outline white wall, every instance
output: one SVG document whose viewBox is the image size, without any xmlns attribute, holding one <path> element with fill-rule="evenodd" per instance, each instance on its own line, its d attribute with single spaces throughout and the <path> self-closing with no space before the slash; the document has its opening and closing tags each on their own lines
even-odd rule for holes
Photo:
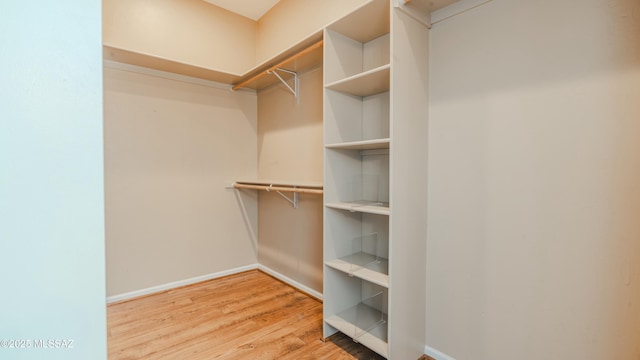
<svg viewBox="0 0 640 360">
<path fill-rule="evenodd" d="M 7 342 L 0 343 L 0 359 L 106 359 L 105 289 L 104 256 L 101 41 L 101 14 L 99 1 L 82 1 L 62 0 L 54 2 L 8 2 L 3 4 L 0 14 L 0 69 L 0 213 L 0 272 L 2 280 L 0 287 L 0 340 L 23 340 L 28 349 L 7 348 Z M 34 340 L 72 341 L 72 348 L 45 349 L 37 346 Z"/>
<path fill-rule="evenodd" d="M 601 359 L 634 360 L 640 359 L 640 157 L 640 2 L 636 0 L 495 0 L 490 3 L 435 25 L 431 31 L 429 173 L 427 345 L 460 360 L 535 360 Z"/>
<path fill-rule="evenodd" d="M 224 189 L 240 178 L 255 178 L 257 169 L 257 95 L 253 92 L 233 92 L 228 88 L 205 82 L 191 83 L 123 70 L 119 68 L 104 68 L 105 125 L 105 172 L 107 259 L 107 295 L 113 296 L 226 271 L 257 263 L 257 223 L 256 194 L 244 193 L 239 198 L 234 190 Z"/>
</svg>

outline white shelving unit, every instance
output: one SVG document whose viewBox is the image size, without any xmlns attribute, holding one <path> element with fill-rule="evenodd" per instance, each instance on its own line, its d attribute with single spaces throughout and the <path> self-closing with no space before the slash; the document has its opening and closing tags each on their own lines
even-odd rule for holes
<svg viewBox="0 0 640 360">
<path fill-rule="evenodd" d="M 324 124 L 325 150 L 324 219 L 324 337 L 340 331 L 385 357 L 396 359 L 418 359 L 424 351 L 425 332 L 426 234 L 426 200 L 428 28 L 421 19 L 428 18 L 428 10 L 419 6 L 429 2 L 414 2 L 409 9 L 401 1 L 373 0 L 326 27 L 324 34 Z"/>
</svg>

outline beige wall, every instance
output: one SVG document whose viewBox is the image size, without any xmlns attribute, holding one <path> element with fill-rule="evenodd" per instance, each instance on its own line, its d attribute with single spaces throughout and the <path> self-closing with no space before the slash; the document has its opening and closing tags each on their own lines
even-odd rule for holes
<svg viewBox="0 0 640 360">
<path fill-rule="evenodd" d="M 527 0 L 495 1 L 435 25 L 431 32 L 429 173 L 429 196 L 427 338 L 427 344 L 459 360 L 535 360 L 601 359 L 634 360 L 640 359 L 640 3 L 636 0 L 572 0 L 550 1 Z"/>
<path fill-rule="evenodd" d="M 323 183 L 322 68 L 316 68 L 300 75 L 300 97 L 298 103 L 292 94 L 281 85 L 276 85 L 258 92 L 258 177 L 265 179 L 278 179 L 294 181 Z M 259 263 L 316 291 L 322 293 L 322 195 L 301 195 L 299 208 L 295 209 L 277 194 L 260 192 L 259 197 Z"/>
<path fill-rule="evenodd" d="M 257 26 L 256 22 L 200 0 L 103 0 L 103 45 L 132 51 L 178 62 L 234 74 L 241 74 L 256 65 L 256 46 Z"/>
<path fill-rule="evenodd" d="M 107 279 L 107 295 L 112 296 L 257 263 L 256 243 L 252 235 L 257 227 L 256 194 L 243 193 L 242 199 L 237 198 L 236 192 L 225 188 L 238 178 L 256 177 L 257 103 L 255 92 L 232 92 L 228 89 L 199 85 L 105 67 L 104 73 L 104 111 Z M 246 207 L 246 218 L 242 206 Z"/>
<path fill-rule="evenodd" d="M 256 57 L 259 63 L 283 51 L 317 31 L 321 30 L 325 26 L 367 2 L 367 0 L 282 0 L 258 21 L 258 31 Z"/>
<path fill-rule="evenodd" d="M 260 92 L 260 129 L 256 147 L 256 129 L 245 137 L 237 135 L 249 131 L 246 121 L 256 121 L 256 104 L 247 99 L 247 94 L 237 94 L 109 69 L 105 75 L 105 124 L 106 138 L 108 296 L 112 296 L 244 265 L 257 254 L 247 252 L 251 237 L 236 211 L 224 213 L 220 221 L 208 222 L 210 212 L 218 213 L 226 207 L 237 208 L 237 201 L 202 179 L 191 176 L 179 157 L 171 156 L 171 149 L 186 147 L 183 151 L 199 158 L 197 166 L 205 166 L 203 173 L 213 170 L 217 163 L 207 163 L 205 159 L 225 162 L 219 181 L 230 183 L 237 179 L 255 177 L 256 168 L 261 178 L 322 182 L 322 72 L 318 70 L 304 74 L 301 81 L 302 93 L 299 105 L 280 85 Z M 365 2 L 361 0 L 323 2 L 309 1 L 283 1 L 257 23 L 201 1 L 163 0 L 152 4 L 142 0 L 108 0 L 103 2 L 103 41 L 104 45 L 231 73 L 243 73 L 257 64 L 256 51 L 263 51 L 262 60 L 285 49 Z M 260 194 L 260 229 L 255 235 L 260 238 L 260 263 L 316 291 L 322 290 L 322 197 L 302 195 L 300 209 L 294 210 L 282 199 L 272 194 Z M 136 138 L 148 138 L 155 130 L 163 132 L 175 131 L 169 144 L 161 145 L 162 138 L 149 138 L 148 146 L 165 150 L 167 154 L 157 157 L 136 145 Z M 223 123 L 206 123 L 196 119 L 221 116 L 233 113 L 231 118 Z M 200 125 L 185 130 L 180 114 L 188 114 Z M 255 199 L 246 199 L 252 224 L 257 224 Z M 143 164 L 148 173 L 138 174 L 136 182 L 128 181 L 136 164 Z M 206 201 L 218 196 L 228 196 L 221 206 Z M 225 152 L 215 153 L 213 144 L 227 144 Z M 166 193 L 167 186 L 178 180 L 169 178 L 180 178 L 179 186 Z M 147 258 L 145 248 L 157 246 L 153 257 Z M 209 104 L 202 91 L 215 93 Z M 210 148 L 200 148 L 206 137 L 210 138 Z M 192 236 L 188 243 L 180 243 L 175 239 Z M 227 231 L 221 238 L 211 239 L 216 232 Z M 192 135 L 201 143 L 186 144 Z M 165 209 L 164 203 L 175 203 L 175 209 Z M 134 119 L 138 124 L 133 132 L 128 129 Z M 245 197 L 258 196 L 251 192 L 239 192 Z M 177 262 L 169 261 L 172 255 L 182 257 Z M 221 153 L 236 155 L 225 159 L 220 157 Z"/>
<path fill-rule="evenodd" d="M 161 0 L 152 2 L 145 0 L 104 0 L 103 5 L 103 45 L 148 55 L 181 63 L 238 75 L 244 74 L 258 64 L 283 51 L 366 2 L 366 0 L 333 0 L 327 1 L 305 0 L 283 0 L 268 12 L 257 22 L 199 0 Z"/>
<path fill-rule="evenodd" d="M 282 0 L 257 22 L 228 11 L 200 0 L 160 0 L 151 2 L 146 0 L 104 0 L 103 5 L 103 45 L 180 63 L 236 75 L 242 75 L 259 64 L 285 50 L 337 19 L 364 4 L 368 0 L 331 0 L 327 1 L 305 0 Z"/>
<path fill-rule="evenodd" d="M 298 100 L 281 84 L 274 85 L 258 92 L 258 173 L 260 178 L 271 179 L 279 179 L 323 183 L 322 92 L 322 69 L 318 67 L 300 75 L 300 95 Z"/>
</svg>

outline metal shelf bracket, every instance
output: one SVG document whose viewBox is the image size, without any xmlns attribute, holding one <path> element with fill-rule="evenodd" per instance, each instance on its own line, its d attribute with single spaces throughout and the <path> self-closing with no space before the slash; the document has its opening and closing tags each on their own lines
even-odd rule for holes
<svg viewBox="0 0 640 360">
<path fill-rule="evenodd" d="M 283 198 L 293 205 L 294 209 L 297 209 L 299 204 L 299 193 L 295 192 L 293 194 L 293 198 L 290 198 L 282 193 L 282 192 L 278 190 L 274 191 Z M 271 191 L 267 188 L 266 191 L 269 192 Z M 271 184 L 270 188 L 272 186 Z"/>
<path fill-rule="evenodd" d="M 298 102 L 299 96 L 299 79 L 297 73 L 293 71 L 280 68 L 275 68 L 277 69 L 267 71 L 267 74 L 271 74 L 275 76 L 279 79 L 281 83 L 285 85 L 288 90 L 292 93 Z M 282 77 L 277 71 L 283 72 L 288 74 L 293 75 L 293 87 L 286 81 Z"/>
</svg>

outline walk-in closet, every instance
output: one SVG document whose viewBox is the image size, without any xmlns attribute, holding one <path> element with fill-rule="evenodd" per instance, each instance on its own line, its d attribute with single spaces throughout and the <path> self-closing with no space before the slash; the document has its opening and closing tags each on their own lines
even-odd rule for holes
<svg viewBox="0 0 640 360">
<path fill-rule="evenodd" d="M 163 359 L 560 360 L 640 360 L 640 24 L 640 0 L 61 0 L 54 2 L 7 2 L 0 13 L 0 226 L 0 359 L 54 359 L 77 360 Z"/>
</svg>

